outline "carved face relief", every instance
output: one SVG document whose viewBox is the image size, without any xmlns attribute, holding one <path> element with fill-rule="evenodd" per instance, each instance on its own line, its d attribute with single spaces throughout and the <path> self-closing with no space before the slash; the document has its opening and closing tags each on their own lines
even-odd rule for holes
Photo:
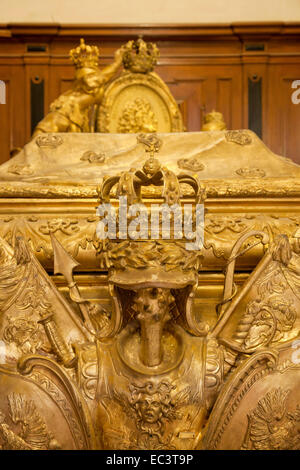
<svg viewBox="0 0 300 470">
<path fill-rule="evenodd" d="M 177 415 L 171 396 L 171 392 L 175 389 L 175 386 L 168 382 L 161 382 L 156 385 L 150 382 L 148 382 L 142 386 L 135 385 L 131 386 L 131 392 L 130 405 L 135 417 L 137 429 L 139 429 L 150 434 L 154 431 L 160 435 L 163 433 L 165 420 L 169 421 L 175 419 Z"/>
<path fill-rule="evenodd" d="M 162 409 L 160 401 L 161 396 L 157 393 L 152 396 L 143 395 L 141 401 L 137 403 L 136 407 L 138 413 L 141 417 L 143 422 L 151 424 L 155 423 L 161 419 L 162 413 Z"/>
</svg>

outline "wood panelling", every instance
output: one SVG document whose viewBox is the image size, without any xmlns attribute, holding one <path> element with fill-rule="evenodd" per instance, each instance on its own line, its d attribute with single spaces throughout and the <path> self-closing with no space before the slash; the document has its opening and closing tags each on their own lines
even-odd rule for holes
<svg viewBox="0 0 300 470">
<path fill-rule="evenodd" d="M 294 72 L 294 78 L 283 77 L 282 79 L 284 91 L 282 95 L 282 107 L 281 107 L 283 119 L 283 124 L 281 130 L 281 135 L 283 136 L 282 149 L 282 155 L 292 155 L 294 147 L 300 149 L 300 104 L 296 105 L 292 103 L 291 98 L 292 92 L 294 91 L 291 87 L 293 81 L 300 77 L 299 72 L 297 76 Z"/>
<path fill-rule="evenodd" d="M 0 104 L 0 164 L 9 158 L 11 148 L 22 147 L 26 141 L 25 122 L 26 124 L 25 101 L 25 71 L 23 66 L 13 64 L 15 65 L 6 65 L 0 66 L 0 76 L 6 85 L 6 104 Z"/>
<path fill-rule="evenodd" d="M 12 110 L 11 81 L 9 75 L 9 71 L 6 77 L 3 72 L 0 79 L 4 81 L 6 89 L 6 104 L 0 104 L 0 127 L 1 131 L 0 148 L 1 148 L 0 163 L 1 163 L 7 159 L 6 155 L 9 155 L 11 143 L 12 131 L 10 123 L 10 118 L 12 114 Z"/>
<path fill-rule="evenodd" d="M 300 65 L 286 64 L 284 67 L 278 64 L 272 66 L 272 74 L 270 78 L 272 85 L 268 91 L 268 99 L 267 118 L 270 125 L 269 131 L 266 137 L 266 143 L 272 148 L 276 148 L 278 153 L 291 157 L 296 154 L 297 161 L 300 163 L 300 104 L 294 104 L 292 101 L 292 94 L 295 90 L 291 86 L 294 80 L 299 80 L 300 74 Z"/>
<path fill-rule="evenodd" d="M 44 108 L 46 113 L 53 99 L 69 88 L 74 74 L 74 69 L 68 58 L 68 51 L 78 44 L 80 37 L 85 37 L 87 42 L 99 45 L 101 54 L 101 66 L 112 62 L 114 51 L 128 40 L 143 34 L 144 39 L 156 42 L 161 52 L 156 71 L 169 86 L 182 111 L 186 128 L 190 131 L 200 131 L 204 114 L 214 109 L 222 111 L 229 129 L 248 128 L 248 79 L 261 78 L 262 90 L 262 136 L 265 143 L 275 152 L 291 158 L 300 164 L 300 106 L 291 102 L 291 83 L 300 78 L 300 24 L 269 23 L 265 24 L 203 25 L 143 25 L 135 27 L 100 25 L 0 25 L 0 79 L 7 81 L 7 104 L 0 106 L 0 161 L 6 161 L 12 148 L 23 146 L 30 137 L 31 116 L 30 111 L 30 84 L 32 79 L 44 79 Z"/>
<path fill-rule="evenodd" d="M 223 114 L 225 122 L 226 122 L 228 127 L 232 129 L 233 113 L 233 93 L 235 93 L 234 85 L 233 83 L 233 79 L 224 77 L 224 78 L 217 78 L 216 108 Z M 241 113 L 241 103 L 239 107 Z"/>
</svg>

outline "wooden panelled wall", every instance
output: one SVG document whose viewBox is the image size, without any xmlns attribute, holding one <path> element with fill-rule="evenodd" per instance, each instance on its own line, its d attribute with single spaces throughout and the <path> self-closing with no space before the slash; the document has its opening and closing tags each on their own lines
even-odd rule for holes
<svg viewBox="0 0 300 470">
<path fill-rule="evenodd" d="M 291 158 L 300 164 L 300 104 L 293 104 L 291 98 L 293 91 L 291 87 L 293 81 L 300 80 L 300 24 L 267 24 L 204 25 L 182 26 L 131 26 L 38 25 L 21 24 L 0 25 L 0 79 L 6 82 L 6 104 L 0 106 L 0 162 L 6 161 L 14 148 L 23 146 L 30 138 L 32 126 L 40 113 L 47 112 L 50 104 L 59 94 L 69 88 L 75 70 L 68 58 L 68 51 L 78 44 L 80 37 L 84 37 L 87 43 L 99 45 L 101 52 L 101 64 L 105 65 L 112 61 L 114 51 L 128 40 L 143 35 L 144 39 L 157 43 L 161 54 L 156 71 L 169 86 L 183 113 L 187 131 L 200 131 L 204 114 L 214 109 L 222 111 L 229 129 L 250 128 L 260 131 L 264 141 L 274 152 Z"/>
</svg>

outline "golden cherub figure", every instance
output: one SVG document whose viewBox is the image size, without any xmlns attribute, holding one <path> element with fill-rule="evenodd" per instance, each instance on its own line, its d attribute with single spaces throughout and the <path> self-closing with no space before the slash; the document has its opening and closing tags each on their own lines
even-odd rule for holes
<svg viewBox="0 0 300 470">
<path fill-rule="evenodd" d="M 50 106 L 50 111 L 37 125 L 33 133 L 33 137 L 40 133 L 61 132 L 93 132 L 93 117 L 94 105 L 99 105 L 102 101 L 105 85 L 115 74 L 122 63 L 124 48 L 122 47 L 116 51 L 114 62 L 101 70 L 98 68 L 99 58 L 99 48 L 96 46 L 90 46 L 85 44 L 84 39 L 81 38 L 79 46 L 70 51 L 70 57 L 76 68 L 75 78 L 71 89 L 60 95 Z"/>
</svg>

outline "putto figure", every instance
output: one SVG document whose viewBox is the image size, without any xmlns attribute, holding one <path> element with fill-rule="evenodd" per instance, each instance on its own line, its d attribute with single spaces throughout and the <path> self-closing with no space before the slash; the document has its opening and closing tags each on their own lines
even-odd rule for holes
<svg viewBox="0 0 300 470">
<path fill-rule="evenodd" d="M 76 68 L 75 78 L 71 89 L 62 94 L 50 105 L 50 113 L 46 115 L 44 119 L 38 123 L 33 133 L 33 137 L 41 133 L 74 132 L 93 132 L 95 109 L 95 105 L 99 105 L 103 97 L 104 89 L 106 84 L 115 74 L 121 65 L 124 51 L 124 47 L 122 47 L 115 52 L 115 59 L 113 63 L 101 70 L 98 68 L 99 62 L 99 50 L 97 46 L 86 45 L 82 38 L 78 47 L 70 51 L 70 57 Z"/>
</svg>

